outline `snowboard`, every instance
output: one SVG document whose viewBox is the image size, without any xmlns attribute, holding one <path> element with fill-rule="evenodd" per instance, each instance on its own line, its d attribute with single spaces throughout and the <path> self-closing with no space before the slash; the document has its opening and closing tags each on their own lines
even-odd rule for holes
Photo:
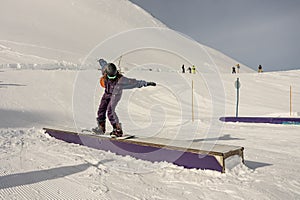
<svg viewBox="0 0 300 200">
<path fill-rule="evenodd" d="M 123 136 L 119 137 L 113 136 L 115 135 L 105 134 L 106 133 L 100 134 L 95 132 L 91 129 L 82 129 L 82 134 L 88 134 L 90 135 L 102 137 L 116 139 L 118 140 L 123 139 L 130 139 L 136 137 L 133 135 L 123 134 Z"/>
</svg>

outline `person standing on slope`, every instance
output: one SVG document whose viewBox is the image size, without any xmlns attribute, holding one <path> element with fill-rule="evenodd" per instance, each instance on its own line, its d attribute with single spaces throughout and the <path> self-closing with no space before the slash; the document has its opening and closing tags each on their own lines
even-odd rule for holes
<svg viewBox="0 0 300 200">
<path fill-rule="evenodd" d="M 259 65 L 258 68 L 258 73 L 262 73 L 263 72 L 262 65 Z"/>
<path fill-rule="evenodd" d="M 116 137 L 121 137 L 123 134 L 122 128 L 115 110 L 117 105 L 121 98 L 123 89 L 128 89 L 139 88 L 149 86 L 156 86 L 156 83 L 152 82 L 147 82 L 143 80 L 139 80 L 133 79 L 128 78 L 119 73 L 116 66 L 112 63 L 108 63 L 104 68 L 103 75 L 100 81 L 101 85 L 105 87 L 105 91 L 101 99 L 100 105 L 99 105 L 97 121 L 98 126 L 92 130 L 99 134 L 104 134 L 106 130 L 105 123 L 106 125 L 106 113 L 111 124 L 114 130 L 109 134 Z"/>
<path fill-rule="evenodd" d="M 189 73 L 191 73 L 191 69 L 192 70 L 190 66 L 188 69 Z"/>
<path fill-rule="evenodd" d="M 195 74 L 196 72 L 196 68 L 194 64 L 192 67 L 192 73 Z"/>
<path fill-rule="evenodd" d="M 236 64 L 237 69 L 237 73 L 240 73 L 240 65 L 238 64 Z"/>
<path fill-rule="evenodd" d="M 232 68 L 232 74 L 236 74 L 236 69 L 234 65 Z"/>
<path fill-rule="evenodd" d="M 185 73 L 185 67 L 183 63 L 182 68 L 182 73 Z"/>
</svg>

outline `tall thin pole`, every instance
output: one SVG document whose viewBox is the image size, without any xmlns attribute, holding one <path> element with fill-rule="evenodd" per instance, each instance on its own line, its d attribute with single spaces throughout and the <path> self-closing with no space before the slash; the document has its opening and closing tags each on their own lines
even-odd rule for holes
<svg viewBox="0 0 300 200">
<path fill-rule="evenodd" d="M 292 87 L 290 84 L 290 116 L 292 116 Z"/>
<path fill-rule="evenodd" d="M 192 122 L 194 122 L 194 82 L 192 79 Z"/>
<path fill-rule="evenodd" d="M 240 86 L 239 79 L 238 77 L 236 83 L 237 93 L 237 97 L 236 112 L 236 117 L 238 117 L 238 113 L 239 101 L 239 90 Z"/>
</svg>

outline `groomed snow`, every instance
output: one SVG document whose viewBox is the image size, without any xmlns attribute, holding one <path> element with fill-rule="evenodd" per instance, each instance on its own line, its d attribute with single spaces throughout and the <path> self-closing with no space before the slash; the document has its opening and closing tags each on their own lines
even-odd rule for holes
<svg viewBox="0 0 300 200">
<path fill-rule="evenodd" d="M 236 145 L 245 147 L 245 165 L 239 165 L 223 174 L 207 170 L 189 170 L 167 163 L 152 163 L 135 159 L 130 157 L 123 157 L 107 152 L 100 151 L 60 141 L 43 134 L 42 127 L 47 126 L 63 128 L 74 127 L 71 104 L 76 71 L 64 70 L 24 70 L 2 69 L 1 74 L 1 120 L 0 149 L 1 153 L 0 182 L 0 197 L 4 199 L 36 199 L 59 198 L 78 199 L 82 198 L 113 199 L 119 198 L 134 199 L 215 199 L 223 198 L 232 199 L 297 199 L 299 195 L 299 126 L 290 125 L 242 124 L 229 123 L 224 125 L 220 131 L 211 135 L 206 131 L 211 125 L 205 114 L 199 113 L 198 121 L 200 126 L 196 133 L 186 131 L 182 132 L 171 132 L 180 128 L 188 130 L 188 126 L 178 124 L 191 116 L 178 117 L 178 110 L 173 108 L 177 101 L 167 93 L 163 94 L 165 87 L 135 89 L 124 93 L 124 100 L 127 95 L 132 96 L 130 105 L 122 100 L 117 108 L 123 123 L 125 131 L 132 132 L 140 136 L 148 137 L 152 135 L 169 138 L 184 139 L 188 136 L 201 140 L 215 141 L 220 144 Z M 294 115 L 300 110 L 298 102 L 300 88 L 296 85 L 300 71 L 257 74 L 253 73 L 240 75 L 242 84 L 240 114 L 244 116 L 288 115 L 289 84 L 293 84 L 294 92 Z M 234 83 L 236 76 L 229 74 L 223 76 L 226 99 L 227 114 L 234 115 Z M 137 70 L 126 74 L 140 78 L 151 78 L 161 84 L 167 74 L 172 84 L 177 84 L 172 77 L 183 76 L 176 72 L 148 72 Z M 165 125 L 154 132 L 149 131 L 148 127 L 155 127 L 159 122 L 155 120 L 151 121 L 151 113 L 165 121 Z M 160 106 L 165 110 L 163 115 L 155 115 L 156 110 L 151 108 L 153 104 Z M 131 120 L 126 117 L 124 111 L 126 106 L 130 107 Z M 191 90 L 188 86 L 180 91 L 171 91 L 180 96 L 186 90 Z M 95 125 L 95 120 L 83 122 L 88 126 Z M 195 93 L 200 95 L 204 89 L 195 87 Z M 186 80 L 191 78 L 198 79 L 195 75 L 185 74 Z M 145 126 L 145 130 L 132 128 L 134 125 Z M 102 91 L 98 86 L 95 93 L 100 95 Z M 191 105 L 187 102 L 182 102 L 182 107 Z M 263 87 L 257 88 L 257 82 L 262 83 Z M 154 97 L 157 93 L 162 95 L 160 99 Z M 203 105 L 199 102 L 200 111 Z"/>
</svg>

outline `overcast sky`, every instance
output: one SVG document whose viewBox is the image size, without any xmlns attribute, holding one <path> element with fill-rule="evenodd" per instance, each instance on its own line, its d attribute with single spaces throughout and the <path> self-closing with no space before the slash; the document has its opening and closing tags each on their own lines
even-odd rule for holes
<svg viewBox="0 0 300 200">
<path fill-rule="evenodd" d="M 265 71 L 283 70 L 290 69 L 300 69 L 300 0 L 130 0 L 146 10 L 169 27 L 174 30 L 181 32 L 191 37 L 197 41 L 220 51 L 244 64 L 256 70 L 258 65 L 261 64 Z"/>
</svg>

